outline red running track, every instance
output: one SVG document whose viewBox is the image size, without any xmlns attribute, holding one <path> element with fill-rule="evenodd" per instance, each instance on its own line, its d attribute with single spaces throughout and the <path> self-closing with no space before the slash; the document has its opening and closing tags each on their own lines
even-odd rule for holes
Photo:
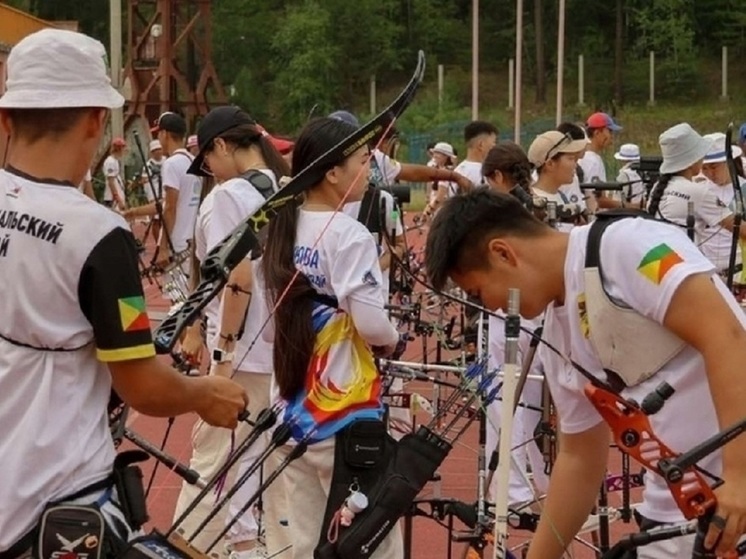
<svg viewBox="0 0 746 559">
<path fill-rule="evenodd" d="M 438 485 L 430 484 L 423 490 L 421 497 L 437 495 L 444 498 L 452 498 L 474 503 L 477 495 L 477 427 L 474 423 L 456 445 L 439 471 L 442 480 Z M 181 485 L 181 478 L 160 465 L 148 501 L 151 520 L 150 526 L 164 530 L 170 526 L 176 501 Z M 447 558 L 449 545 L 447 530 L 432 520 L 418 517 L 413 522 L 411 559 Z M 184 463 L 188 463 L 191 450 L 190 444 L 191 430 L 196 416 L 188 415 L 175 418 L 164 450 Z M 159 447 L 168 424 L 168 420 L 151 418 L 131 413 L 128 427 Z M 163 313 L 169 307 L 157 287 L 144 282 L 148 310 L 152 313 Z M 585 544 L 573 543 L 567 556 L 583 559 L 596 557 L 595 553 Z M 611 524 L 611 539 L 612 543 L 625 533 L 635 531 L 634 523 L 628 524 L 618 521 Z M 510 547 L 517 547 L 530 539 L 530 532 L 511 531 L 509 542 Z M 610 448 L 610 473 L 617 474 L 621 471 L 619 452 Z M 420 344 L 413 342 L 405 358 L 414 361 L 419 359 Z M 425 237 L 414 232 L 408 234 L 409 241 L 417 247 L 423 243 Z M 431 394 L 431 387 L 411 384 L 409 390 L 414 388 L 428 398 Z M 453 544 L 453 557 L 460 559 L 463 555 L 464 543 Z M 621 493 L 612 493 L 609 500 L 611 506 L 617 507 L 621 506 Z M 144 466 L 144 480 L 148 480 L 155 461 L 151 459 Z M 633 490 L 633 502 L 639 502 L 639 490 Z M 484 557 L 491 557 L 492 548 L 488 548 Z M 583 539 L 591 542 L 591 534 L 586 534 Z M 426 421 L 428 417 L 420 417 L 421 421 Z M 135 231 L 141 231 L 141 227 L 136 226 Z"/>
</svg>

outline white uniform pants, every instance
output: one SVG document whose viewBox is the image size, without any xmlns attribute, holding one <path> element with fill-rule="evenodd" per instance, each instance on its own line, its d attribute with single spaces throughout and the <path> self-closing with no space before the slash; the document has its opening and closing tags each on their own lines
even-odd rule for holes
<svg viewBox="0 0 746 559">
<path fill-rule="evenodd" d="M 212 427 L 199 420 L 194 427 L 192 436 L 193 450 L 190 467 L 200 473 L 201 480 L 210 480 L 224 463 L 231 449 L 231 430 Z M 279 550 L 284 548 L 290 540 L 287 527 L 280 524 L 285 520 L 282 511 L 287 509 L 283 488 L 279 478 L 263 496 L 264 523 L 268 548 Z M 234 497 L 191 543 L 203 552 L 223 529 L 226 524 L 255 492 L 259 486 L 259 477 L 256 473 L 241 488 Z M 256 418 L 261 410 L 269 406 L 269 388 L 271 375 L 238 371 L 233 378 L 244 387 L 249 397 L 250 418 Z M 226 543 L 256 540 L 258 525 L 252 510 L 248 510 L 233 526 L 228 534 Z M 205 497 L 180 526 L 188 539 L 217 502 L 215 492 Z M 220 500 L 240 474 L 262 451 L 267 445 L 268 437 L 262 437 L 245 453 L 240 461 L 229 473 L 220 496 Z M 174 519 L 178 518 L 199 493 L 200 489 L 184 482 L 177 502 Z M 233 434 L 236 446 L 246 437 L 252 427 L 242 422 Z M 266 473 L 272 471 L 274 462 L 268 460 L 263 468 Z M 214 547 L 212 552 L 223 552 L 224 545 Z M 284 559 L 284 554 L 277 557 Z"/>
</svg>

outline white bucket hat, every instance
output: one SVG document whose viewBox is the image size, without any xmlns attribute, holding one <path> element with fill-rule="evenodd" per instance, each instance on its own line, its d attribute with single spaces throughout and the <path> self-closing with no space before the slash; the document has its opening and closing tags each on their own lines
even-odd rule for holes
<svg viewBox="0 0 746 559">
<path fill-rule="evenodd" d="M 704 158 L 704 163 L 720 163 L 726 161 L 726 134 L 719 132 L 710 134 L 704 136 L 704 138 L 713 142 L 712 146 Z M 743 152 L 741 148 L 734 144 L 731 147 L 732 154 L 734 159 L 740 157 Z"/>
<path fill-rule="evenodd" d="M 451 158 L 455 156 L 453 148 L 451 144 L 444 142 L 439 142 L 431 149 L 435 153 L 439 153 Z"/>
<path fill-rule="evenodd" d="M 713 142 L 704 138 L 687 123 L 681 123 L 670 128 L 659 136 L 659 142 L 663 158 L 663 162 L 660 168 L 660 174 L 673 174 L 684 170 L 703 159 L 710 149 Z"/>
<path fill-rule="evenodd" d="M 107 73 L 106 50 L 99 41 L 80 33 L 54 29 L 45 29 L 29 35 L 12 48 L 7 63 L 7 90 L 0 98 L 0 108 L 23 109 L 43 109 L 89 107 L 114 109 L 123 106 L 124 98 L 112 86 Z"/>
<path fill-rule="evenodd" d="M 640 150 L 638 145 L 634 144 L 624 144 L 620 147 L 619 151 L 614 154 L 614 159 L 621 161 L 636 161 L 640 159 Z"/>
<path fill-rule="evenodd" d="M 149 151 L 151 152 L 153 151 L 162 149 L 162 145 L 160 141 L 156 139 L 153 139 L 149 144 Z"/>
</svg>

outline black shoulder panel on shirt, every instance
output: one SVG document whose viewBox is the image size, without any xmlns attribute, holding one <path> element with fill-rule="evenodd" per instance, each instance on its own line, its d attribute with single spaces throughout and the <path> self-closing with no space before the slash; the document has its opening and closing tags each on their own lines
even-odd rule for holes
<svg viewBox="0 0 746 559">
<path fill-rule="evenodd" d="M 95 342 L 98 352 L 119 351 L 122 357 L 128 349 L 152 345 L 152 338 L 138 266 L 136 245 L 132 233 L 122 227 L 117 227 L 104 236 L 91 251 L 82 268 L 78 286 L 78 292 L 81 310 L 93 326 Z"/>
</svg>

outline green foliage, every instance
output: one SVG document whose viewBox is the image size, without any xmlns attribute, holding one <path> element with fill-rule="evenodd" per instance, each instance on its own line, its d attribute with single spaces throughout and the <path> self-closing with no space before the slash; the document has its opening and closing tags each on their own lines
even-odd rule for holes
<svg viewBox="0 0 746 559">
<path fill-rule="evenodd" d="M 720 53 L 721 46 L 728 46 L 734 54 L 743 55 L 746 51 L 746 3 L 741 0 L 709 0 L 705 2 L 695 2 L 694 11 L 695 32 L 701 51 L 716 55 Z"/>
<path fill-rule="evenodd" d="M 416 153 L 415 133 L 429 132 L 443 124 L 444 138 L 460 143 L 459 123 L 470 119 L 471 85 L 472 0 L 212 0 L 213 63 L 232 100 L 274 130 L 292 134 L 303 125 L 314 105 L 318 114 L 345 107 L 359 114 L 368 108 L 369 78 L 375 74 L 380 107 L 391 99 L 408 76 L 417 50 L 424 49 L 428 58 L 427 83 L 399 124 Z M 730 92 L 740 92 L 746 85 L 746 66 L 740 63 L 746 55 L 746 0 L 622 0 L 622 101 L 617 108 L 646 103 L 648 96 L 648 51 L 656 51 L 656 98 L 661 102 L 715 101 L 719 94 L 721 46 L 730 47 Z M 614 64 L 617 1 L 566 0 L 565 75 L 565 98 L 568 109 L 577 98 L 577 56 L 584 54 L 586 107 L 576 110 L 582 115 L 588 108 L 614 110 Z M 558 4 L 557 0 L 523 0 L 523 121 L 551 118 L 556 75 Z M 480 115 L 509 127 L 513 114 L 507 110 L 507 61 L 515 56 L 516 2 L 501 0 L 480 0 Z M 81 30 L 109 44 L 109 2 L 102 0 L 5 0 L 10 4 L 46 19 L 79 20 Z M 542 73 L 547 81 L 547 107 L 530 104 L 537 72 L 536 41 L 542 36 L 546 59 Z M 439 105 L 435 88 L 438 63 L 445 65 L 445 95 Z M 540 6 L 544 27 L 539 34 L 534 27 L 534 10 Z M 126 24 L 127 3 L 134 0 L 122 0 Z"/>
<path fill-rule="evenodd" d="M 304 121 L 311 108 L 316 105 L 324 112 L 333 108 L 335 93 L 341 80 L 335 63 L 341 55 L 340 45 L 331 39 L 332 28 L 333 24 L 331 15 L 324 5 L 314 0 L 305 0 L 302 4 L 287 8 L 284 15 L 284 23 L 278 30 L 271 44 L 272 56 L 269 62 L 275 78 L 271 85 L 273 113 L 277 116 L 282 113 L 284 123 L 297 127 Z"/>
<path fill-rule="evenodd" d="M 669 58 L 673 67 L 682 68 L 692 61 L 695 53 L 694 46 L 694 32 L 692 8 L 693 0 L 657 0 L 633 10 L 635 23 L 640 34 L 633 47 L 638 56 L 645 57 L 649 51 L 654 51 L 659 55 Z"/>
</svg>

